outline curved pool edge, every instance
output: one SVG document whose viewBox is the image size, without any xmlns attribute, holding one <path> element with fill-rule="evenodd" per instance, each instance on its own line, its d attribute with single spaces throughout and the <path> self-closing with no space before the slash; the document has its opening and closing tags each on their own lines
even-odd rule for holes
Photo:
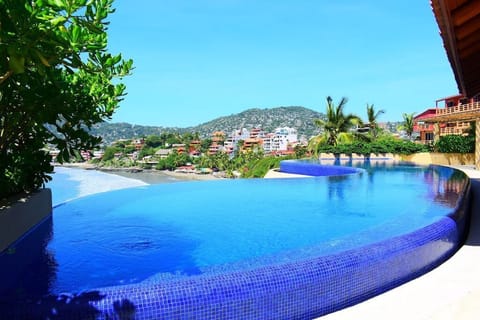
<svg viewBox="0 0 480 320">
<path fill-rule="evenodd" d="M 315 161 L 314 162 L 306 160 L 284 160 L 280 162 L 280 172 L 282 173 L 299 175 L 308 176 L 340 176 L 347 175 L 358 174 L 364 171 L 363 169 L 340 165 L 327 165 L 319 163 Z"/>
<path fill-rule="evenodd" d="M 473 165 L 448 165 L 462 171 L 470 178 L 470 213 L 466 241 L 450 259 L 437 268 L 418 278 L 388 292 L 351 307 L 343 309 L 325 316 L 319 319 L 337 320 L 360 319 L 385 319 L 385 315 L 392 320 L 402 320 L 406 319 L 417 320 L 458 319 L 457 320 L 477 319 L 480 310 L 478 302 L 480 298 L 480 279 L 478 275 L 478 265 L 480 265 L 480 171 L 475 169 Z"/>
<path fill-rule="evenodd" d="M 263 267 L 247 271 L 207 276 L 200 276 L 165 282 L 153 282 L 97 289 L 74 295 L 67 294 L 22 304 L 22 309 L 10 310 L 10 315 L 4 314 L 9 318 L 23 318 L 35 315 L 57 314 L 69 319 L 82 318 L 89 315 L 99 319 L 128 316 L 137 319 L 177 318 L 206 319 L 228 318 L 233 319 L 309 319 L 327 314 L 358 303 L 412 280 L 436 267 L 452 256 L 463 243 L 468 229 L 469 219 L 468 213 L 470 192 L 468 184 L 455 209 L 450 216 L 444 217 L 432 224 L 411 233 L 359 248 L 332 255 L 279 265 Z M 2 310 L 9 310 L 8 306 L 0 306 Z"/>
</svg>

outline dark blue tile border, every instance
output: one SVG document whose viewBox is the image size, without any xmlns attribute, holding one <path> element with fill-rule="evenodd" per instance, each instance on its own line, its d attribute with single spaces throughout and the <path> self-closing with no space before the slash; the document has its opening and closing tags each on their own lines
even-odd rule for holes
<svg viewBox="0 0 480 320">
<path fill-rule="evenodd" d="M 195 319 L 311 319 L 355 304 L 382 293 L 432 270 L 454 254 L 464 241 L 468 228 L 470 187 L 469 183 L 451 216 L 443 217 L 434 223 L 414 232 L 363 247 L 336 254 L 277 265 L 266 266 L 251 270 L 211 275 L 188 277 L 177 280 L 151 282 L 132 285 L 103 288 L 73 295 L 59 295 L 33 301 L 0 301 L 0 319 Z"/>
</svg>

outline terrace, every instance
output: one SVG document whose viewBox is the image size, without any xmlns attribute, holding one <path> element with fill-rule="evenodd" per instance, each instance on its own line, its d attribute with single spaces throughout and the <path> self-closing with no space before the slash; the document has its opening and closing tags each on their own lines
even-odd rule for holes
<svg viewBox="0 0 480 320">
<path fill-rule="evenodd" d="M 472 102 L 464 104 L 460 104 L 455 106 L 444 108 L 436 108 L 436 114 L 429 118 L 425 119 L 426 122 L 443 122 L 460 121 L 464 122 L 469 121 L 474 121 L 480 118 L 480 102 L 476 101 L 476 102 L 472 101 Z"/>
</svg>

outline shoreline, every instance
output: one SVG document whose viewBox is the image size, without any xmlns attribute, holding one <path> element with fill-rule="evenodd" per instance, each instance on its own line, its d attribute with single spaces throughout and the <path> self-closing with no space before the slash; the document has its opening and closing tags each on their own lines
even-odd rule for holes
<svg viewBox="0 0 480 320">
<path fill-rule="evenodd" d="M 76 168 L 86 170 L 93 170 L 113 174 L 124 177 L 140 180 L 148 184 L 167 183 L 185 181 L 206 181 L 220 179 L 222 178 L 212 174 L 202 174 L 178 172 L 165 170 L 145 169 L 137 167 L 115 168 L 117 167 L 100 167 L 87 163 L 67 163 L 61 164 L 55 163 L 54 166 L 57 167 Z"/>
</svg>

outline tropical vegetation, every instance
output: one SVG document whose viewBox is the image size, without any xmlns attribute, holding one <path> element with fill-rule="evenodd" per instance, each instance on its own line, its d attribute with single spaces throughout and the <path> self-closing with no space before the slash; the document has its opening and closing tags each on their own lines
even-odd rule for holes
<svg viewBox="0 0 480 320">
<path fill-rule="evenodd" d="M 353 136 L 351 129 L 360 124 L 361 124 L 361 119 L 357 116 L 353 114 L 345 114 L 344 109 L 348 99 L 343 96 L 337 105 L 334 104 L 332 99 L 329 95 L 326 100 L 327 100 L 325 119 L 315 119 L 314 122 L 323 132 L 323 133 L 314 138 L 312 142 L 312 148 L 324 144 L 336 146 L 339 143 L 347 143 L 353 141 Z"/>
<path fill-rule="evenodd" d="M 378 125 L 378 120 L 381 115 L 385 113 L 384 109 L 376 110 L 373 104 L 367 104 L 366 110 L 367 120 L 364 121 L 357 115 L 345 112 L 345 106 L 348 100 L 343 97 L 336 106 L 331 97 L 327 97 L 326 112 L 326 116 L 325 120 L 319 119 L 315 119 L 315 124 L 321 128 L 323 133 L 314 137 L 309 142 L 308 149 L 315 157 L 320 153 L 346 154 L 350 155 L 355 154 L 363 155 L 392 153 L 397 154 L 408 154 L 429 151 L 431 147 L 407 141 L 401 140 L 383 132 Z M 413 133 L 413 114 L 408 117 L 411 122 L 411 129 Z"/>
<path fill-rule="evenodd" d="M 458 135 L 451 135 L 441 136 L 436 143 L 434 147 L 437 152 L 446 153 L 475 153 L 475 136 L 471 134 L 466 136 Z"/>
<path fill-rule="evenodd" d="M 389 136 L 385 136 L 371 142 L 366 142 L 358 140 L 347 144 L 339 144 L 335 146 L 329 145 L 320 145 L 316 152 L 339 154 L 345 154 L 350 155 L 355 154 L 369 156 L 372 154 L 379 155 L 389 153 L 406 155 L 421 152 L 428 152 L 432 150 L 429 146 L 415 143 L 411 141 L 402 140 Z"/>
<path fill-rule="evenodd" d="M 51 178 L 47 174 L 52 172 L 50 154 L 43 149 L 47 144 L 55 146 L 59 151 L 57 161 L 66 161 L 80 151 L 93 149 L 100 142 L 100 138 L 92 135 L 88 131 L 93 125 L 111 117 L 125 93 L 125 85 L 116 80 L 131 73 L 132 60 L 124 60 L 120 54 L 114 55 L 107 52 L 107 16 L 114 11 L 112 6 L 113 0 L 92 1 L 80 0 L 0 0 L 0 187 L 0 198 L 19 192 L 35 190 Z"/>
<path fill-rule="evenodd" d="M 379 110 L 375 110 L 374 106 L 372 103 L 371 105 L 367 104 L 367 116 L 369 132 L 371 135 L 372 140 L 374 140 L 379 137 L 378 136 L 380 132 L 380 129 L 378 125 L 378 118 L 386 112 L 383 109 Z"/>
<path fill-rule="evenodd" d="M 414 117 L 415 113 L 403 113 L 402 115 L 403 119 L 403 123 L 400 125 L 400 129 L 405 131 L 410 140 L 412 139 L 412 137 L 414 130 Z"/>
</svg>

